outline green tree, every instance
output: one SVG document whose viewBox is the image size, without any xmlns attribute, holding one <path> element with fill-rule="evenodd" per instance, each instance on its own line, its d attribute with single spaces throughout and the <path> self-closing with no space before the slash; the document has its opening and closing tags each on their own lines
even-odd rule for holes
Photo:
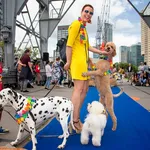
<svg viewBox="0 0 150 150">
<path fill-rule="evenodd" d="M 31 58 L 35 60 L 39 58 L 40 58 L 40 56 L 39 49 L 37 48 L 33 48 L 35 49 L 31 50 Z"/>
</svg>

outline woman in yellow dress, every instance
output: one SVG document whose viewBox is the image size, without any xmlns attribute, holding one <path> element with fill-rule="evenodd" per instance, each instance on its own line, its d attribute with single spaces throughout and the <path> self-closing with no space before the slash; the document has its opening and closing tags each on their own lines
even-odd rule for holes
<svg viewBox="0 0 150 150">
<path fill-rule="evenodd" d="M 91 19 L 93 15 L 94 11 L 93 5 L 87 4 L 83 6 L 81 13 L 81 17 L 79 17 L 79 19 L 74 21 L 70 26 L 68 30 L 68 38 L 66 50 L 67 62 L 64 67 L 65 71 L 66 70 L 70 69 L 72 78 L 74 82 L 74 89 L 73 91 L 71 100 L 72 100 L 74 106 L 73 119 L 74 126 L 76 130 L 77 133 L 81 132 L 82 128 L 82 124 L 79 118 L 80 114 L 80 110 L 88 89 L 88 77 L 83 77 L 82 74 L 83 72 L 87 72 L 88 68 L 89 51 L 94 52 L 100 54 L 107 55 L 111 52 L 101 51 L 99 50 L 90 46 L 88 38 L 88 34 L 86 30 L 86 23 L 91 23 Z"/>
</svg>

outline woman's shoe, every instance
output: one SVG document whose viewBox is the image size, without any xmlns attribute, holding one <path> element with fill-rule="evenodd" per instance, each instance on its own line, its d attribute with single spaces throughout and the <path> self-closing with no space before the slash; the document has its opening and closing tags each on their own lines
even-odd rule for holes
<svg viewBox="0 0 150 150">
<path fill-rule="evenodd" d="M 72 125 L 71 123 L 69 123 L 69 131 L 72 134 L 73 133 L 73 129 L 77 134 L 80 134 L 82 130 L 82 125 L 81 125 L 82 123 L 80 122 L 80 120 L 77 121 L 73 121 L 73 126 Z M 78 126 L 77 126 L 78 123 Z M 73 127 L 74 126 L 74 127 Z"/>
</svg>

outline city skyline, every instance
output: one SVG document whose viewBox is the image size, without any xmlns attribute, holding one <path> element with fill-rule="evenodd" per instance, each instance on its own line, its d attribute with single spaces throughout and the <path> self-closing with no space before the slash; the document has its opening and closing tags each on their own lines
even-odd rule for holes
<svg viewBox="0 0 150 150">
<path fill-rule="evenodd" d="M 114 59 L 114 63 L 115 62 L 119 61 L 119 48 L 122 44 L 123 45 L 129 46 L 138 42 L 141 42 L 141 28 L 140 17 L 130 5 L 127 1 L 117 0 L 112 0 L 111 2 L 111 6 L 110 21 L 113 25 L 113 31 L 114 29 L 113 36 L 113 40 L 117 47 L 117 55 Z M 63 25 L 69 25 L 69 24 L 80 16 L 81 9 L 83 5 L 88 3 L 94 6 L 94 15 L 92 18 L 92 24 L 87 24 L 87 28 L 89 35 L 90 46 L 91 45 L 95 45 L 95 40 L 97 24 L 97 18 L 100 14 L 101 5 L 101 1 L 97 0 L 93 1 L 94 0 L 81 0 L 75 2 L 68 12 L 60 22 L 58 26 Z M 57 37 L 57 30 L 56 28 L 52 35 L 49 39 L 48 51 L 50 54 L 50 56 L 53 56 L 53 50 L 56 49 Z M 134 3 L 139 10 L 141 10 L 145 7 L 148 2 L 148 0 L 142 0 L 138 1 L 136 0 L 131 1 Z M 29 6 L 35 6 L 31 11 L 35 12 L 35 9 L 39 7 L 35 0 L 31 0 L 33 1 L 29 1 Z M 16 40 L 16 45 L 18 45 L 20 41 L 21 38 L 20 29 L 17 29 Z"/>
</svg>

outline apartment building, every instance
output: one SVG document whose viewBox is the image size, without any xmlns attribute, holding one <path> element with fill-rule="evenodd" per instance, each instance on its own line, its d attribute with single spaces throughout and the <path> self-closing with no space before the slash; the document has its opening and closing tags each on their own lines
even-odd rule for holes
<svg viewBox="0 0 150 150">
<path fill-rule="evenodd" d="M 141 19 L 141 53 L 144 57 L 144 62 L 147 62 L 148 66 L 150 66 L 150 29 L 144 21 L 145 20 Z"/>
</svg>

